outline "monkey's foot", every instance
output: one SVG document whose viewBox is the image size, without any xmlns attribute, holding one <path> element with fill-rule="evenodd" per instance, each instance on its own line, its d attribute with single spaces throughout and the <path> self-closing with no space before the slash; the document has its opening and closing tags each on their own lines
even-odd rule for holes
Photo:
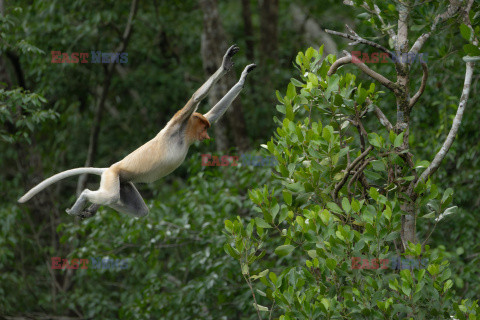
<svg viewBox="0 0 480 320">
<path fill-rule="evenodd" d="M 91 205 L 91 206 L 86 209 L 85 208 L 81 214 L 79 214 L 79 216 L 82 220 L 83 219 L 89 218 L 95 215 L 96 214 L 98 209 L 99 209 L 100 205 L 94 204 Z"/>
<path fill-rule="evenodd" d="M 241 75 L 241 78 L 242 84 L 245 79 L 248 73 L 249 73 L 254 69 L 256 68 L 256 64 L 249 64 L 251 65 L 247 65 L 243 71 Z"/>
<path fill-rule="evenodd" d="M 248 74 L 250 72 L 256 68 L 257 66 L 254 62 L 253 64 L 247 65 L 244 71 Z"/>
<path fill-rule="evenodd" d="M 84 211 L 78 216 L 82 219 L 90 218 L 91 217 L 95 215 L 96 213 L 96 211 L 92 212 L 86 210 Z"/>
<path fill-rule="evenodd" d="M 223 60 L 222 65 L 225 71 L 229 71 L 234 65 L 234 63 L 232 60 L 233 55 L 234 55 L 239 51 L 239 47 L 235 44 L 229 48 L 223 58 Z"/>
</svg>

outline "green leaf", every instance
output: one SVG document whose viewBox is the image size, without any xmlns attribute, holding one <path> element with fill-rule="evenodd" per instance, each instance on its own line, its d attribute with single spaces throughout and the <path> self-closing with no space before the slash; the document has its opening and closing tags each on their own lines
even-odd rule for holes
<svg viewBox="0 0 480 320">
<path fill-rule="evenodd" d="M 282 192 L 284 201 L 289 205 L 292 205 L 292 194 L 287 190 L 283 190 Z"/>
<path fill-rule="evenodd" d="M 372 166 L 372 168 L 376 171 L 382 171 L 380 172 L 386 171 L 386 168 L 382 160 L 375 160 L 370 162 Z"/>
<path fill-rule="evenodd" d="M 406 296 L 410 296 L 411 290 L 411 289 L 408 284 L 407 282 L 403 282 L 401 287 L 402 291 Z"/>
<path fill-rule="evenodd" d="M 347 197 L 346 199 L 345 196 L 342 200 L 342 207 L 344 211 L 348 214 L 351 210 L 351 206 L 349 201 Z"/>
<path fill-rule="evenodd" d="M 289 99 L 293 100 L 293 99 L 296 95 L 296 91 L 295 87 L 293 83 L 289 83 L 287 89 L 286 95 Z"/>
<path fill-rule="evenodd" d="M 336 203 L 332 202 L 328 202 L 327 205 L 328 208 L 332 211 L 337 213 L 341 213 L 343 212 L 342 210 Z"/>
<path fill-rule="evenodd" d="M 232 248 L 229 244 L 225 244 L 224 247 L 224 251 L 229 255 L 235 259 L 239 259 L 240 255 L 236 250 Z"/>
<path fill-rule="evenodd" d="M 267 312 L 270 310 L 267 307 L 259 305 L 255 303 L 253 303 L 253 305 L 257 310 Z"/>
<path fill-rule="evenodd" d="M 241 266 L 242 273 L 243 275 L 247 275 L 249 273 L 249 269 L 248 264 L 242 263 Z"/>
<path fill-rule="evenodd" d="M 259 217 L 256 217 L 255 220 L 256 225 L 262 228 L 271 228 L 273 227 L 269 224 L 263 219 Z"/>
<path fill-rule="evenodd" d="M 271 212 L 272 220 L 274 220 L 278 213 L 280 209 L 280 207 L 278 203 L 277 204 L 275 199 L 275 203 L 274 205 L 271 209 Z"/>
<path fill-rule="evenodd" d="M 372 199 L 376 201 L 377 201 L 378 197 L 379 197 L 379 193 L 377 189 L 373 187 L 372 186 L 369 190 L 369 194 Z"/>
<path fill-rule="evenodd" d="M 295 247 L 292 245 L 281 245 L 275 249 L 275 253 L 280 257 L 286 256 L 287 255 L 293 251 Z"/>
<path fill-rule="evenodd" d="M 462 36 L 465 40 L 470 41 L 471 33 L 471 31 L 469 27 L 465 24 L 461 24 L 460 27 L 460 31 Z"/>
<path fill-rule="evenodd" d="M 355 199 L 352 199 L 351 207 L 354 212 L 356 212 L 360 211 L 361 208 L 360 205 L 359 201 Z"/>
<path fill-rule="evenodd" d="M 364 88 L 359 87 L 359 89 L 358 89 L 355 97 L 355 101 L 360 105 L 364 103 L 366 99 L 367 95 L 367 90 L 363 89 Z"/>
<path fill-rule="evenodd" d="M 420 161 L 416 163 L 415 168 L 416 169 L 427 168 L 429 166 L 430 162 L 426 160 L 422 160 L 424 161 Z"/>
<path fill-rule="evenodd" d="M 279 102 L 283 104 L 284 103 L 284 99 L 283 98 L 278 90 L 276 90 L 276 96 Z"/>
<path fill-rule="evenodd" d="M 288 215 L 288 209 L 286 207 L 282 207 L 281 211 L 279 216 L 278 223 L 280 223 L 284 221 L 285 221 L 285 220 Z"/>
<path fill-rule="evenodd" d="M 228 232 L 232 233 L 233 229 L 233 225 L 232 221 L 228 220 L 225 220 L 225 227 Z"/>
<path fill-rule="evenodd" d="M 441 203 L 443 204 L 444 203 L 448 200 L 447 199 L 453 195 L 453 189 L 451 188 L 447 188 L 444 193 L 442 197 Z"/>
<path fill-rule="evenodd" d="M 298 80 L 294 78 L 291 78 L 291 82 L 294 86 L 299 87 L 303 87 L 303 83 Z"/>
<path fill-rule="evenodd" d="M 376 147 L 381 148 L 382 146 L 378 134 L 374 133 L 370 133 L 369 135 L 368 133 L 368 140 L 370 144 Z"/>
<path fill-rule="evenodd" d="M 385 241 L 392 241 L 398 239 L 400 234 L 398 233 L 400 232 L 395 231 L 391 233 L 385 238 Z"/>
<path fill-rule="evenodd" d="M 337 266 L 337 262 L 333 259 L 331 258 L 327 258 L 326 260 L 326 264 L 329 269 L 333 271 L 336 267 Z"/>
<path fill-rule="evenodd" d="M 324 225 L 326 225 L 328 224 L 331 217 L 331 215 L 329 211 L 325 209 L 319 214 L 322 221 Z"/>
<path fill-rule="evenodd" d="M 389 134 L 389 139 L 392 144 L 394 143 L 395 139 L 397 136 L 393 131 L 390 131 Z"/>
<path fill-rule="evenodd" d="M 270 272 L 269 274 L 269 278 L 275 285 L 277 282 L 277 277 L 275 273 L 274 272 Z"/>
<path fill-rule="evenodd" d="M 388 206 L 387 205 L 383 213 L 384 215 L 387 219 L 388 220 L 390 221 L 392 214 L 391 208 Z"/>
<path fill-rule="evenodd" d="M 480 49 L 476 46 L 472 44 L 467 44 L 463 46 L 464 51 L 470 56 L 480 56 Z"/>
<path fill-rule="evenodd" d="M 326 141 L 330 142 L 332 133 L 333 130 L 330 129 L 333 129 L 329 126 L 325 126 L 327 127 L 324 127 L 322 132 L 322 136 Z"/>
<path fill-rule="evenodd" d="M 427 219 L 431 219 L 435 218 L 436 214 L 435 215 L 435 211 L 431 211 L 431 212 L 422 216 L 421 218 Z"/>
<path fill-rule="evenodd" d="M 400 133 L 395 139 L 394 144 L 395 149 L 396 148 L 400 147 L 403 143 L 403 140 L 404 132 Z"/>
<path fill-rule="evenodd" d="M 450 278 L 449 280 L 447 280 L 444 284 L 443 292 L 445 293 L 445 292 L 453 286 L 453 282 Z"/>
</svg>

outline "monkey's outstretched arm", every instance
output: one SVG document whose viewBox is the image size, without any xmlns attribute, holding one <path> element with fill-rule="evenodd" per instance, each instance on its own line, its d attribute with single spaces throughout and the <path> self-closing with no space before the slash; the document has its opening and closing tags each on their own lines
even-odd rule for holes
<svg viewBox="0 0 480 320">
<path fill-rule="evenodd" d="M 17 201 L 20 203 L 24 203 L 30 199 L 42 190 L 46 188 L 50 185 L 59 181 L 65 178 L 72 176 L 86 173 L 100 175 L 108 168 L 97 168 L 88 167 L 84 168 L 77 168 L 68 170 L 57 174 L 43 181 L 29 191 Z"/>
<path fill-rule="evenodd" d="M 246 66 L 239 80 L 228 92 L 209 112 L 204 115 L 212 126 L 214 122 L 215 122 L 224 114 L 235 98 L 236 98 L 243 88 L 245 80 L 247 74 L 253 70 L 256 66 L 255 64 L 251 64 Z"/>
<path fill-rule="evenodd" d="M 239 51 L 239 47 L 233 44 L 227 51 L 223 58 L 222 64 L 218 70 L 193 94 L 191 98 L 183 108 L 177 112 L 170 122 L 169 124 L 179 123 L 183 123 L 187 121 L 190 117 L 196 110 L 199 104 L 207 95 L 216 82 L 230 70 L 234 64 L 232 60 L 233 55 Z"/>
</svg>

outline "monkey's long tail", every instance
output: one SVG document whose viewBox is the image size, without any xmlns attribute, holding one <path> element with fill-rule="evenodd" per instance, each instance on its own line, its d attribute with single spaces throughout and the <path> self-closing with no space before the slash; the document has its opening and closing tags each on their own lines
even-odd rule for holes
<svg viewBox="0 0 480 320">
<path fill-rule="evenodd" d="M 51 185 L 65 178 L 76 175 L 85 174 L 93 174 L 100 175 L 109 168 L 101 168 L 85 167 L 77 168 L 68 170 L 57 174 L 41 182 L 41 183 L 34 187 L 18 200 L 19 203 L 24 203 L 30 199 L 42 190 Z"/>
</svg>

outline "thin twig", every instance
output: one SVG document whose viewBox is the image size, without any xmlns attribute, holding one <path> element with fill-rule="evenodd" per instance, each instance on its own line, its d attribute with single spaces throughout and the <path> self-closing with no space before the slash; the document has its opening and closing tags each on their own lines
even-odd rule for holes
<svg viewBox="0 0 480 320">
<path fill-rule="evenodd" d="M 359 36 L 355 33 L 355 35 L 351 35 L 332 30 L 327 29 L 323 30 L 327 33 L 334 35 L 341 36 L 341 37 L 355 41 L 357 43 L 362 43 L 371 46 L 384 52 L 388 54 L 389 57 L 391 57 L 391 52 L 386 48 L 381 45 L 369 40 L 367 40 Z"/>
<path fill-rule="evenodd" d="M 351 179 L 348 184 L 347 188 L 350 189 L 352 184 L 356 181 L 359 176 L 363 171 L 368 164 L 369 164 L 371 160 L 370 159 L 366 159 L 366 161 L 358 168 L 356 172 Z M 363 184 L 362 180 L 361 183 Z"/>
<path fill-rule="evenodd" d="M 425 245 L 429 239 L 436 227 L 436 226 L 440 220 L 437 220 L 432 228 L 432 229 L 426 238 L 422 243 L 421 248 L 422 246 L 422 250 L 424 249 Z"/>
<path fill-rule="evenodd" d="M 369 146 L 366 150 L 357 157 L 347 168 L 344 176 L 340 182 L 337 185 L 334 190 L 334 197 L 332 198 L 337 199 L 339 191 L 343 186 L 347 180 L 350 174 L 350 173 L 357 165 L 373 148 L 373 146 Z"/>
<path fill-rule="evenodd" d="M 422 79 L 420 88 L 419 89 L 414 96 L 410 99 L 409 108 L 410 109 L 414 106 L 420 97 L 423 93 L 426 87 L 426 83 L 428 78 L 428 69 L 426 63 L 422 62 L 421 64 L 423 71 Z"/>
<path fill-rule="evenodd" d="M 245 276 L 242 271 L 242 275 L 247 283 L 251 291 L 254 301 L 255 305 L 255 309 L 256 309 L 259 320 L 262 320 L 262 318 L 259 311 L 258 307 L 258 303 L 257 303 L 255 294 L 252 286 L 250 282 Z"/>
</svg>

